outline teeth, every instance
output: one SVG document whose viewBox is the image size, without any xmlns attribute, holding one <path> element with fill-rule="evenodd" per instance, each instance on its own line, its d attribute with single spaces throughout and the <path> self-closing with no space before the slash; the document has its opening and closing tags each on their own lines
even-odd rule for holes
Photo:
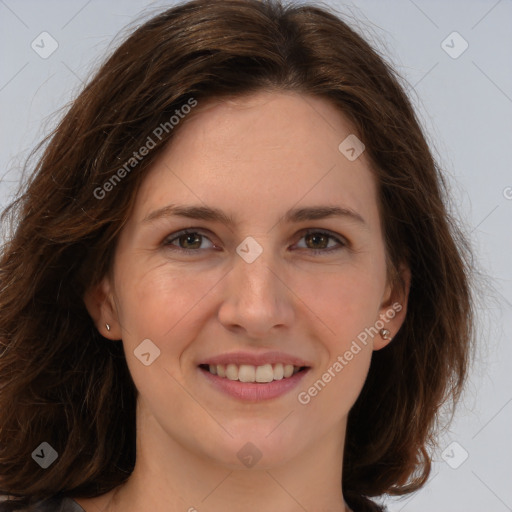
<svg viewBox="0 0 512 512">
<path fill-rule="evenodd" d="M 290 377 L 299 371 L 300 367 L 295 367 L 290 364 L 276 363 L 278 364 L 267 364 L 260 366 L 256 366 L 243 364 L 239 365 L 234 364 L 222 365 L 209 365 L 209 372 L 215 375 L 232 380 L 237 380 L 241 382 L 250 382 L 266 383 Z"/>
<path fill-rule="evenodd" d="M 256 369 L 254 366 L 244 365 L 240 365 L 238 369 L 238 380 L 241 382 L 256 382 Z M 273 379 L 273 371 L 271 376 Z M 231 379 L 234 380 L 236 379 Z"/>
<path fill-rule="evenodd" d="M 226 368 L 226 377 L 230 380 L 238 380 L 238 367 L 234 364 L 228 364 Z"/>
</svg>

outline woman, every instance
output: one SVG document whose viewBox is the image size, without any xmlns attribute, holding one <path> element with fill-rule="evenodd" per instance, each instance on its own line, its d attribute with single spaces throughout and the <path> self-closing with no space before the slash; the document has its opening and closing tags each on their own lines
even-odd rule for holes
<svg viewBox="0 0 512 512">
<path fill-rule="evenodd" d="M 122 511 L 240 510 L 383 511 L 371 497 L 412 493 L 427 481 L 439 407 L 449 400 L 455 407 L 467 375 L 473 328 L 469 248 L 445 208 L 445 185 L 410 104 L 392 70 L 364 40 L 335 15 L 319 7 L 252 0 L 195 0 L 169 9 L 141 26 L 112 54 L 75 101 L 55 132 L 22 196 L 3 214 L 16 224 L 0 259 L 0 408 L 0 493 L 9 497 L 0 510 Z"/>
</svg>

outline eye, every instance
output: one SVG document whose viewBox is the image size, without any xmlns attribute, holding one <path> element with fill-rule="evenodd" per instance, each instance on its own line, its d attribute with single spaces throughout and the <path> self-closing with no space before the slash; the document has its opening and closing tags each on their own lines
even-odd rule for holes
<svg viewBox="0 0 512 512">
<path fill-rule="evenodd" d="M 202 238 L 208 239 L 204 234 L 199 231 L 193 230 L 184 230 L 170 236 L 174 238 L 167 238 L 163 245 L 167 246 L 171 246 L 171 250 L 176 250 L 182 252 L 196 252 L 200 249 Z M 177 239 L 179 246 L 177 246 L 172 243 Z"/>
<path fill-rule="evenodd" d="M 348 242 L 342 237 L 333 235 L 329 232 L 321 230 L 311 229 L 301 235 L 301 239 L 305 239 L 306 243 L 306 249 L 310 249 L 308 252 L 319 255 L 342 249 L 349 246 Z M 164 241 L 164 245 L 172 250 L 190 254 L 194 252 L 200 252 L 203 239 L 210 240 L 203 231 L 195 229 L 188 229 L 173 234 Z M 328 247 L 329 240 L 336 242 L 334 246 Z M 216 248 L 213 244 L 209 249 Z M 308 246 L 313 245 L 313 247 Z"/>
<path fill-rule="evenodd" d="M 303 238 L 306 240 L 306 244 L 311 243 L 314 247 L 308 252 L 312 252 L 314 254 L 324 254 L 341 249 L 348 246 L 348 242 L 347 242 L 341 237 L 335 236 L 329 232 L 320 230 L 311 229 L 304 233 L 301 239 Z M 332 247 L 327 248 L 328 240 L 333 240 L 338 244 Z"/>
</svg>

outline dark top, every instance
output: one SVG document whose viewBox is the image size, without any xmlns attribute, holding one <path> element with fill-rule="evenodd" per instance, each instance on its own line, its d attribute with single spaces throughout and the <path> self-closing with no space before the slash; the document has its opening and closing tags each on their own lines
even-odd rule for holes
<svg viewBox="0 0 512 512">
<path fill-rule="evenodd" d="M 41 501 L 29 507 L 30 512 L 85 512 L 83 508 L 76 502 L 73 499 L 64 497 L 54 497 L 52 498 Z M 0 501 L 0 512 L 2 512 L 9 509 Z M 25 512 L 26 508 L 22 510 Z"/>
<path fill-rule="evenodd" d="M 34 512 L 85 512 L 83 508 L 76 502 L 70 498 L 61 498 L 49 501 L 34 510 Z"/>
<path fill-rule="evenodd" d="M 85 510 L 76 502 L 72 498 L 55 497 L 53 498 L 42 501 L 35 505 L 29 510 L 32 512 L 85 512 Z M 0 500 L 0 512 L 3 512 L 2 503 Z M 383 511 L 387 512 L 388 510 L 385 506 Z M 352 509 L 348 509 L 352 512 Z"/>
</svg>

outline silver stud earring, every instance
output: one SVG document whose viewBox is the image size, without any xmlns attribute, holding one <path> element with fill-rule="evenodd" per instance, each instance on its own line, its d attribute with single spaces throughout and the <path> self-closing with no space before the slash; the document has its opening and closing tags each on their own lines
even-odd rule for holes
<svg viewBox="0 0 512 512">
<path fill-rule="evenodd" d="M 391 340 L 390 334 L 391 334 L 389 330 L 385 329 L 381 329 L 379 332 L 382 338 L 386 340 Z"/>
<path fill-rule="evenodd" d="M 107 331 L 110 331 L 111 328 L 109 324 L 107 324 L 109 323 L 105 324 Z"/>
</svg>

